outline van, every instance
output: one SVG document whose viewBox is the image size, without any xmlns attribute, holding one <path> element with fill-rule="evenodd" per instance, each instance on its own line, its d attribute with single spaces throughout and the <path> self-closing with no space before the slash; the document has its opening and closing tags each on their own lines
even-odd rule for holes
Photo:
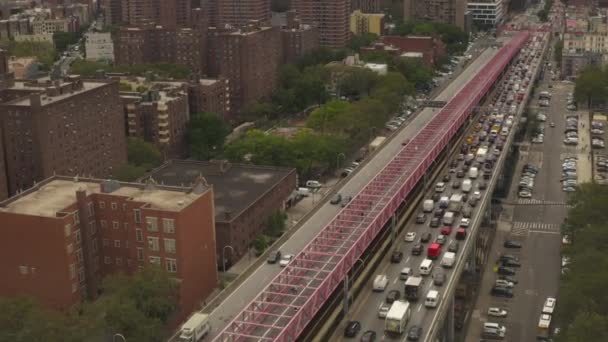
<svg viewBox="0 0 608 342">
<path fill-rule="evenodd" d="M 412 273 L 412 269 L 409 267 L 404 267 L 400 272 L 400 279 L 403 280 L 407 280 Z"/>
<path fill-rule="evenodd" d="M 466 193 L 470 192 L 472 188 L 472 182 L 470 179 L 466 179 L 462 182 L 462 186 L 461 187 L 463 192 Z"/>
<path fill-rule="evenodd" d="M 499 324 L 497 323 L 487 322 L 483 324 L 482 332 L 482 336 L 486 337 L 495 338 L 504 338 L 504 337 L 506 333 L 506 327 Z"/>
<path fill-rule="evenodd" d="M 478 177 L 479 173 L 479 171 L 477 167 L 471 167 L 469 170 L 469 178 L 474 179 L 476 179 Z"/>
<path fill-rule="evenodd" d="M 299 187 L 297 190 L 296 194 L 303 197 L 308 197 L 310 194 L 310 189 L 309 189 L 305 187 Z"/>
<path fill-rule="evenodd" d="M 504 136 L 508 135 L 509 130 L 508 127 L 504 126 L 505 127 L 502 127 L 501 131 L 501 135 Z"/>
<path fill-rule="evenodd" d="M 443 217 L 443 223 L 446 225 L 452 225 L 454 221 L 454 212 L 446 212 Z"/>
<path fill-rule="evenodd" d="M 425 307 L 433 308 L 437 307 L 438 304 L 440 300 L 440 295 L 438 291 L 436 290 L 429 290 L 427 294 L 425 301 Z"/>
<path fill-rule="evenodd" d="M 455 257 L 456 259 L 455 253 L 451 252 L 445 252 L 441 261 L 441 266 L 445 268 L 452 268 L 455 262 Z"/>
<path fill-rule="evenodd" d="M 423 206 L 423 212 L 428 213 L 432 212 L 434 209 L 434 202 L 432 199 L 428 199 L 424 201 Z"/>
<path fill-rule="evenodd" d="M 423 275 L 428 275 L 431 273 L 433 266 L 433 261 L 429 259 L 424 259 L 419 268 L 420 274 Z"/>
<path fill-rule="evenodd" d="M 439 202 L 439 208 L 444 209 L 446 209 L 448 207 L 449 203 L 449 197 L 447 196 L 441 196 Z"/>
<path fill-rule="evenodd" d="M 377 274 L 373 282 L 373 291 L 377 292 L 381 292 L 385 290 L 388 284 L 388 277 L 384 274 Z"/>
<path fill-rule="evenodd" d="M 306 183 L 306 187 L 310 188 L 317 189 L 322 187 L 322 184 L 319 182 L 315 180 L 308 180 Z"/>
</svg>

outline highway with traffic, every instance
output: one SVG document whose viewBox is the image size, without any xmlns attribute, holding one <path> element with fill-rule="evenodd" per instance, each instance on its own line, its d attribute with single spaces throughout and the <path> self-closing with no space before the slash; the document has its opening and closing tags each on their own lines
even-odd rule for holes
<svg viewBox="0 0 608 342">
<path fill-rule="evenodd" d="M 372 158 L 364 162 L 353 175 L 342 184 L 339 192 L 345 195 L 355 194 L 361 190 L 403 147 L 402 142 L 411 138 L 427 124 L 439 110 L 435 109 L 423 109 L 414 119 L 401 129 L 390 139 L 385 144 Z M 211 337 L 215 337 L 235 316 L 239 312 L 265 288 L 269 283 L 281 270 L 278 265 L 263 264 L 221 303 L 222 304 L 210 313 Z M 307 220 L 301 223 L 298 229 L 288 241 L 278 248 L 284 253 L 296 254 L 302 250 L 336 214 L 340 208 L 325 202 L 317 209 L 316 213 Z M 442 101 L 448 101 L 479 72 L 483 66 L 495 56 L 497 49 L 487 49 L 472 63 L 435 99 Z"/>
<path fill-rule="evenodd" d="M 445 184 L 432 186 L 424 199 L 445 197 L 449 199 L 454 194 L 466 194 L 470 202 L 464 206 L 471 208 L 467 218 L 457 215 L 453 222 L 444 221 L 444 211 L 451 202 L 440 206 L 436 200 L 431 211 L 424 214 L 423 203 L 409 222 L 395 243 L 394 251 L 404 253 L 402 262 L 390 252 L 376 271 L 375 275 L 386 275 L 389 280 L 388 286 L 382 291 L 372 291 L 375 277 L 372 276 L 362 294 L 355 302 L 351 311 L 335 332 L 331 339 L 337 341 L 342 340 L 348 327 L 355 321 L 360 323 L 362 333 L 369 330 L 384 338 L 385 324 L 384 316 L 397 290 L 402 300 L 406 300 L 404 285 L 406 276 L 404 270 L 409 269 L 409 277 L 422 277 L 423 281 L 418 291 L 418 297 L 415 301 L 411 299 L 411 316 L 401 337 L 405 339 L 411 329 L 414 334 L 419 334 L 418 340 L 430 341 L 429 331 L 434 323 L 436 331 L 442 306 L 435 307 L 433 303 L 425 303 L 428 291 L 437 291 L 439 295 L 439 302 L 445 301 L 443 308 L 449 307 L 450 296 L 445 294 L 452 291 L 458 279 L 457 264 L 467 267 L 463 252 L 471 243 L 469 236 L 474 236 L 484 213 L 481 203 L 487 202 L 491 196 L 491 189 L 500 172 L 475 175 L 471 174 L 471 164 L 477 164 L 478 170 L 488 170 L 484 164 L 484 158 L 470 162 L 465 153 L 471 151 L 462 150 L 463 154 L 454 156 L 444 173 L 438 178 Z M 493 154 L 498 160 L 492 164 L 493 170 L 500 170 L 502 160 L 506 155 L 499 150 L 497 145 L 508 145 L 514 130 L 509 130 L 508 136 L 499 134 L 494 143 L 483 143 L 488 149 L 488 154 Z M 430 244 L 439 240 L 442 244 L 442 254 L 434 258 L 432 271 L 425 276 L 420 266 L 428 256 Z M 481 134 L 473 132 L 493 126 L 489 122 L 496 119 L 484 112 L 472 128 L 470 134 Z M 441 267 L 442 259 L 448 249 L 456 254 L 457 260 L 452 267 Z M 534 57 L 528 61 L 531 70 L 539 65 L 538 48 L 534 53 Z M 465 226 L 466 238 L 458 237 L 456 230 Z M 516 111 L 511 113 L 521 112 L 521 107 L 517 106 Z M 509 111 L 501 108 L 500 113 Z M 518 120 L 510 120 L 512 125 Z M 470 179 L 471 183 L 470 187 L 466 179 Z M 499 120 L 504 124 L 506 118 Z M 533 83 L 529 81 L 528 88 Z"/>
</svg>

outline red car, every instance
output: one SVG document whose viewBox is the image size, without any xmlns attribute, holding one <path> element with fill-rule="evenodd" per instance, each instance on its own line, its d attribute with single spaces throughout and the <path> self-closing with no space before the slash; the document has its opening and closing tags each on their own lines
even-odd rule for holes
<svg viewBox="0 0 608 342">
<path fill-rule="evenodd" d="M 452 227 L 451 226 L 447 226 L 441 229 L 441 234 L 444 235 L 450 235 L 452 231 Z"/>
</svg>

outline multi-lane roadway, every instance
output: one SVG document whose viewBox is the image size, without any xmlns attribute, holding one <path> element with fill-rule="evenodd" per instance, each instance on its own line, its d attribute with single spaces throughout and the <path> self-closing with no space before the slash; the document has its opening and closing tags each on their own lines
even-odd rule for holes
<svg viewBox="0 0 608 342">
<path fill-rule="evenodd" d="M 339 192 L 344 195 L 354 195 L 361 189 L 403 148 L 402 142 L 413 137 L 418 131 L 424 127 L 439 110 L 435 109 L 424 109 L 406 126 L 395 133 L 392 139 L 388 140 L 383 147 L 369 160 L 364 163 L 355 174 L 343 184 Z M 210 315 L 210 321 L 212 328 L 211 337 L 215 336 L 225 326 L 279 273 L 280 269 L 278 265 L 263 264 L 253 274 L 246 279 L 223 301 L 221 305 L 212 311 Z M 283 253 L 297 254 L 336 214 L 340 208 L 326 202 L 305 222 L 301 223 L 300 227 L 286 243 L 279 247 Z M 498 50 L 488 49 L 482 52 L 476 60 L 472 63 L 447 87 L 435 99 L 441 101 L 448 101 L 465 85 L 470 81 L 487 62 L 493 58 Z"/>
</svg>

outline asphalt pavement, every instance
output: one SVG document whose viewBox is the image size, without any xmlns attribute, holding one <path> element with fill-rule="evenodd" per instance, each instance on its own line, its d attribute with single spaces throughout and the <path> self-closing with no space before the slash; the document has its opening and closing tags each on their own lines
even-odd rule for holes
<svg viewBox="0 0 608 342">
<path fill-rule="evenodd" d="M 210 337 L 214 337 L 250 302 L 255 298 L 280 271 L 280 266 L 263 264 L 222 302 L 222 304 L 211 312 L 210 321 L 212 329 Z M 411 138 L 426 125 L 438 110 L 434 109 L 425 109 L 406 126 L 397 131 L 396 136 L 385 144 L 381 151 L 374 155 L 373 159 L 362 167 L 351 179 L 344 183 L 340 192 L 344 195 L 354 195 L 359 191 L 387 164 L 402 147 L 401 143 L 405 140 Z M 280 249 L 284 253 L 298 254 L 318 233 L 339 211 L 340 207 L 325 203 L 311 218 L 306 221 Z M 496 50 L 487 49 L 457 78 L 435 99 L 444 102 L 452 98 L 477 72 L 483 66 L 495 55 Z"/>
</svg>

